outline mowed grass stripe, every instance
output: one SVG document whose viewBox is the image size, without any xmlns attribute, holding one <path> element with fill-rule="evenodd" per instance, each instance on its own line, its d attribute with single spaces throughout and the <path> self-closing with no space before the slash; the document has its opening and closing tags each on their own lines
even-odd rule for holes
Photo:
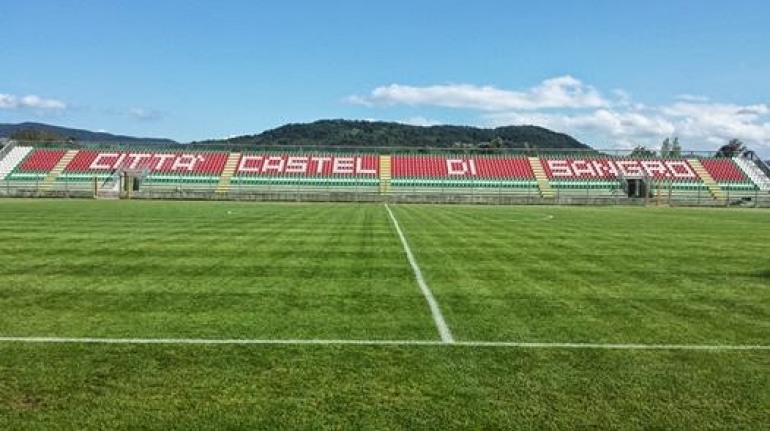
<svg viewBox="0 0 770 431">
<path fill-rule="evenodd" d="M 0 230 L 0 249 L 7 258 L 0 261 L 0 335 L 155 337 L 330 338 L 428 338 L 433 330 L 419 293 L 414 291 L 411 270 L 402 260 L 400 246 L 380 205 L 263 205 L 228 203 L 45 201 L 5 201 L 0 204 L 0 215 L 13 229 Z"/>
<path fill-rule="evenodd" d="M 0 336 L 0 342 L 11 343 L 54 344 L 122 344 L 150 345 L 154 344 L 173 345 L 312 345 L 397 346 L 397 347 L 451 345 L 475 348 L 559 349 L 612 350 L 655 350 L 708 351 L 755 351 L 770 350 L 770 345 L 708 345 L 686 344 L 613 344 L 585 343 L 552 343 L 520 342 L 421 340 L 377 340 L 355 339 L 224 339 L 202 338 L 105 338 L 83 337 L 8 337 Z"/>
<path fill-rule="evenodd" d="M 568 429 L 580 428 L 617 429 L 763 429 L 770 420 L 768 400 L 770 356 L 765 352 L 622 351 L 471 348 L 446 344 L 416 348 L 409 346 L 210 346 L 39 344 L 0 344 L 0 429 L 103 429 L 107 428 L 220 429 Z"/>
<path fill-rule="evenodd" d="M 765 251 L 770 235 L 766 227 L 767 211 L 744 211 L 689 209 L 521 207 L 398 206 L 396 215 L 410 233 L 410 242 L 428 282 L 441 304 L 446 318 L 458 340 L 514 341 L 518 342 L 632 344 L 770 344 L 770 258 Z"/>
</svg>

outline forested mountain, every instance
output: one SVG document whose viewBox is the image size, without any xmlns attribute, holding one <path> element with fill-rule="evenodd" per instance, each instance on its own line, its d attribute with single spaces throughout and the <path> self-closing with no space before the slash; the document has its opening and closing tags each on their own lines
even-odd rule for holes
<svg viewBox="0 0 770 431">
<path fill-rule="evenodd" d="M 552 149 L 556 148 L 573 149 L 590 149 L 590 147 L 565 134 L 555 132 L 536 126 L 509 126 L 489 129 L 461 126 L 433 126 L 427 127 L 406 125 L 401 123 L 339 120 L 323 120 L 306 124 L 289 124 L 254 135 L 241 136 L 224 140 L 216 140 L 192 143 L 196 145 L 224 144 L 236 147 L 273 147 L 292 146 L 329 148 L 366 147 L 451 148 Z"/>
<path fill-rule="evenodd" d="M 118 143 L 145 144 L 153 143 L 156 144 L 175 144 L 176 142 L 170 139 L 150 138 L 142 138 L 99 132 L 94 132 L 87 130 L 63 127 L 40 123 L 27 122 L 18 124 L 6 124 L 0 123 L 0 138 L 13 138 L 19 140 L 48 141 L 64 141 Z"/>
<path fill-rule="evenodd" d="M 322 120 L 306 124 L 288 124 L 259 134 L 242 136 L 221 140 L 207 140 L 183 145 L 168 139 L 142 138 L 61 127 L 38 123 L 0 124 L 0 137 L 41 142 L 60 142 L 67 141 L 80 143 L 97 142 L 103 143 L 150 144 L 179 147 L 246 149 L 253 148 L 313 148 L 317 149 L 388 148 L 413 148 L 417 149 L 436 148 L 467 150 L 528 149 L 580 149 L 591 150 L 588 146 L 567 135 L 536 126 L 509 126 L 492 129 L 461 126 L 433 126 L 427 127 L 406 125 L 401 123 L 341 120 Z"/>
</svg>

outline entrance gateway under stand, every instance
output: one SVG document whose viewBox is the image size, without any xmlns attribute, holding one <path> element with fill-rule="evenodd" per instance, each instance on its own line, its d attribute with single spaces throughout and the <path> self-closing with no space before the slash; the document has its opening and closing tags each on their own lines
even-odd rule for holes
<svg viewBox="0 0 770 431">
<path fill-rule="evenodd" d="M 149 173 L 149 169 L 144 168 L 140 169 L 127 169 L 123 170 L 120 176 L 121 178 L 121 190 L 127 193 L 128 196 L 130 196 L 131 192 L 136 192 L 140 190 L 140 187 L 143 180 Z"/>
<path fill-rule="evenodd" d="M 122 198 L 130 198 L 132 193 L 140 191 L 142 181 L 146 178 L 150 171 L 146 168 L 120 168 L 113 171 L 112 175 L 99 186 L 97 192 L 97 197 L 102 198 L 111 198 L 115 199 Z"/>
<path fill-rule="evenodd" d="M 650 178 L 647 174 L 635 175 L 624 175 L 623 173 L 619 173 L 618 178 L 619 179 L 621 188 L 626 192 L 627 197 L 632 198 L 640 198 L 647 199 L 653 196 L 652 194 Z"/>
</svg>

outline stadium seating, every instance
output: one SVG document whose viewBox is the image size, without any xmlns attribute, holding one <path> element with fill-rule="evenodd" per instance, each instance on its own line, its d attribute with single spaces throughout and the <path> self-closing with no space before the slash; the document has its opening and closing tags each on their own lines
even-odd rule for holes
<svg viewBox="0 0 770 431">
<path fill-rule="evenodd" d="M 140 179 L 143 190 L 193 190 L 211 193 L 261 193 L 267 190 L 296 192 L 302 190 L 350 191 L 351 187 L 373 193 L 416 194 L 454 193 L 448 189 L 457 188 L 457 194 L 476 194 L 537 195 L 546 197 L 625 198 L 625 179 L 641 178 L 649 181 L 650 192 L 683 198 L 725 200 L 770 189 L 770 179 L 751 161 L 743 158 L 719 159 L 575 157 L 567 156 L 529 157 L 510 155 L 399 154 L 384 156 L 372 153 L 288 152 L 158 151 L 154 148 L 110 150 L 81 149 L 71 150 L 17 146 L 5 151 L 0 164 L 0 178 L 8 188 L 13 184 L 46 190 L 93 190 L 95 180 L 103 186 L 122 172 L 129 172 Z"/>
<path fill-rule="evenodd" d="M 442 155 L 393 155 L 392 160 L 392 186 L 397 187 L 430 187 L 434 186 L 457 187 L 535 187 L 535 177 L 532 169 L 527 159 L 520 157 L 481 156 L 465 157 L 458 157 Z"/>
<path fill-rule="evenodd" d="M 662 180 L 681 181 L 691 181 L 700 179 L 697 174 L 686 160 L 680 159 L 650 159 L 614 158 L 542 158 L 542 162 L 549 179 L 572 180 L 616 180 L 622 177 L 639 177 Z"/>
<path fill-rule="evenodd" d="M 16 181 L 37 182 L 43 180 L 62 158 L 67 151 L 63 149 L 34 149 L 31 147 L 18 147 L 13 150 L 24 148 L 26 152 L 15 169 L 5 178 L 10 181 Z"/>
<path fill-rule="evenodd" d="M 375 186 L 379 185 L 379 177 L 378 156 L 371 154 L 289 153 L 247 153 L 240 154 L 232 177 L 230 181 L 230 186 L 240 188 L 258 186 L 269 187 L 273 190 L 282 187 L 292 187 L 296 186 L 315 187 Z"/>
<path fill-rule="evenodd" d="M 745 182 L 747 179 L 741 171 L 735 164 L 732 159 L 704 159 L 700 162 L 706 169 L 712 177 L 712 178 L 718 182 Z"/>
<path fill-rule="evenodd" d="M 701 199 L 708 196 L 724 198 L 738 197 L 756 190 L 754 183 L 747 178 L 731 159 L 702 159 L 689 161 L 681 158 L 578 158 L 557 157 L 541 159 L 552 187 L 563 194 L 565 190 L 573 194 L 590 189 L 596 189 L 596 193 L 617 194 L 622 187 L 621 178 L 642 178 L 650 180 L 651 194 L 665 193 L 676 199 Z M 701 164 L 706 177 L 701 177 L 698 167 L 693 165 Z M 713 182 L 707 182 L 709 174 Z"/>
<path fill-rule="evenodd" d="M 144 185 L 159 188 L 167 187 L 178 188 L 201 187 L 212 188 L 218 181 L 228 155 L 224 152 L 193 152 L 119 151 L 79 150 L 56 178 L 53 189 L 91 189 L 93 180 L 105 181 L 123 170 L 141 171 Z M 7 177 L 8 180 L 25 181 L 43 181 L 59 162 L 67 151 L 63 149 L 30 149 L 29 153 Z"/>
<path fill-rule="evenodd" d="M 58 178 L 58 182 L 79 182 L 90 181 L 95 178 L 103 181 L 122 171 L 141 172 L 142 185 L 157 188 L 213 188 L 218 181 L 228 155 L 224 152 L 191 152 L 121 151 L 80 150 Z"/>
<path fill-rule="evenodd" d="M 227 157 L 227 153 L 221 152 L 195 152 L 183 153 L 179 152 L 127 151 L 118 151 L 112 152 L 92 150 L 80 150 L 66 168 L 64 173 L 84 173 L 95 174 L 106 173 L 122 169 L 145 169 L 152 174 L 210 175 L 218 176 L 221 172 Z"/>
<path fill-rule="evenodd" d="M 33 149 L 32 147 L 22 146 L 17 146 L 8 151 L 7 154 L 0 161 L 0 180 L 11 179 L 11 175 L 20 163 L 25 160 Z"/>
<path fill-rule="evenodd" d="M 755 185 L 758 190 L 767 192 L 770 191 L 770 179 L 759 167 L 756 162 L 745 158 L 735 157 L 733 160 L 737 167 L 745 174 L 748 179 L 747 181 Z"/>
<path fill-rule="evenodd" d="M 32 152 L 19 167 L 19 170 L 24 171 L 47 172 L 53 169 L 66 152 L 64 149 L 39 149 Z"/>
<path fill-rule="evenodd" d="M 752 191 L 757 189 L 756 185 L 744 174 L 733 159 L 704 159 L 699 161 L 710 175 L 722 189 L 734 192 L 747 191 Z"/>
</svg>

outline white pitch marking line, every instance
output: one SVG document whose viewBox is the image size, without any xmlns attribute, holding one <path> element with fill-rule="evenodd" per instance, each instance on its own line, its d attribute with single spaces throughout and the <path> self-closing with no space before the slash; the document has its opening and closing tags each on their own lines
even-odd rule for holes
<svg viewBox="0 0 770 431">
<path fill-rule="evenodd" d="M 628 343 L 624 344 L 602 343 L 528 342 L 482 341 L 456 341 L 452 343 L 432 340 L 370 340 L 316 339 L 212 339 L 180 338 L 110 338 L 88 337 L 16 337 L 2 336 L 0 343 L 83 344 L 170 345 L 341 345 L 368 346 L 448 346 L 483 348 L 558 349 L 615 350 L 669 350 L 692 351 L 770 351 L 770 345 L 702 345 L 680 344 L 640 344 Z"/>
<path fill-rule="evenodd" d="M 454 343 L 454 339 L 450 330 L 441 312 L 437 301 L 426 283 L 419 267 L 413 255 L 406 239 L 397 220 L 388 205 L 385 203 L 385 207 L 400 239 L 409 262 L 411 266 L 418 284 L 428 304 L 435 324 L 438 330 L 442 342 L 447 343 Z"/>
</svg>

